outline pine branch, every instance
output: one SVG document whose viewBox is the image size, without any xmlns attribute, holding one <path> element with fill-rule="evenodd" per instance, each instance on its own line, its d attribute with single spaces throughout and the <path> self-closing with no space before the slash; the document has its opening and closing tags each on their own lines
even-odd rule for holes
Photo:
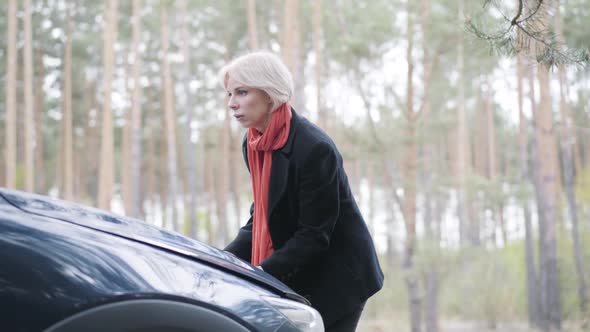
<svg viewBox="0 0 590 332">
<path fill-rule="evenodd" d="M 521 31 L 526 37 L 544 46 L 545 50 L 536 59 L 538 63 L 545 63 L 550 67 L 563 64 L 573 64 L 583 66 L 590 64 L 590 53 L 586 50 L 564 50 L 562 45 L 556 42 L 553 34 L 548 31 L 533 31 L 524 26 L 525 22 L 535 20 L 535 15 L 539 14 L 539 10 L 543 4 L 543 0 L 538 0 L 536 8 L 524 18 L 522 18 L 525 6 L 523 0 L 519 0 L 516 14 L 511 20 L 498 9 L 504 20 L 504 27 L 493 33 L 485 32 L 478 22 L 471 19 L 466 20 L 466 30 L 478 39 L 488 43 L 491 51 L 512 55 L 518 52 L 517 41 L 515 37 L 515 30 Z M 484 9 L 491 5 L 495 5 L 493 1 L 489 0 L 484 3 Z"/>
</svg>

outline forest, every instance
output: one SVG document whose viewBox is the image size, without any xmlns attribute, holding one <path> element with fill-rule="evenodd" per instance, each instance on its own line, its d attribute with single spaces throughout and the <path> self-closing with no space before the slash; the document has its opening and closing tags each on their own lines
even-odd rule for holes
<svg viewBox="0 0 590 332">
<path fill-rule="evenodd" d="M 248 170 L 242 158 L 241 144 L 245 131 L 231 116 L 218 72 L 231 58 L 259 49 L 279 54 L 294 76 L 295 94 L 290 105 L 326 131 L 339 147 L 351 187 L 376 244 L 385 276 L 385 288 L 367 303 L 359 331 L 590 331 L 590 13 L 590 1 L 522 0 L 415 0 L 102 0 L 4 0 L 0 2 L 0 149 L 0 186 L 50 196 L 108 210 L 176 231 L 220 249 L 227 245 L 246 221 L 253 195 Z"/>
</svg>

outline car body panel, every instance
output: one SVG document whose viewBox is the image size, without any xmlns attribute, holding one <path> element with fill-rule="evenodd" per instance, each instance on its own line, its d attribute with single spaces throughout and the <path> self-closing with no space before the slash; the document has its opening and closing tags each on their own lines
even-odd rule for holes
<svg viewBox="0 0 590 332">
<path fill-rule="evenodd" d="M 42 213 L 30 213 L 31 205 L 46 203 L 35 198 L 31 201 L 14 205 L 19 196 L 1 189 L 0 207 L 0 325 L 11 331 L 39 331 L 76 313 L 99 305 L 137 298 L 169 299 L 196 304 L 207 303 L 255 330 L 274 331 L 288 322 L 285 316 L 260 300 L 260 296 L 282 296 L 283 292 L 277 290 L 287 288 L 264 283 L 265 276 L 250 277 L 256 272 L 241 272 L 247 268 L 231 263 L 218 263 L 214 250 L 204 254 L 197 252 L 198 247 L 184 239 L 184 250 L 170 252 L 174 247 L 172 241 L 179 241 L 172 233 L 162 232 L 161 237 L 172 236 L 165 249 L 142 238 L 135 240 L 80 225 L 94 218 L 112 218 L 112 215 L 98 215 L 83 211 L 72 212 L 82 218 L 76 222 L 58 220 L 45 216 L 49 211 Z M 141 226 L 127 220 L 105 221 L 122 225 L 129 232 L 137 231 L 141 235 Z M 2 197 L 11 197 L 9 205 Z M 96 225 L 98 220 L 90 223 Z"/>
<path fill-rule="evenodd" d="M 285 296 L 304 303 L 309 304 L 306 299 L 300 296 L 288 287 L 272 276 L 244 262 L 232 254 L 193 240 L 171 231 L 148 224 L 140 220 L 113 214 L 97 209 L 39 195 L 0 188 L 0 195 L 12 204 L 25 211 L 34 214 L 66 221 L 154 246 L 163 249 L 172 251 L 225 269 L 280 292 Z"/>
</svg>

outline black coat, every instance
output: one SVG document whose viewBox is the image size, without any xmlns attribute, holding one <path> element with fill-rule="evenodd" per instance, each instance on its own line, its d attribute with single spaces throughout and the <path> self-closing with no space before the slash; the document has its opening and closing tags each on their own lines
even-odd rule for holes
<svg viewBox="0 0 590 332">
<path fill-rule="evenodd" d="M 269 194 L 269 230 L 275 252 L 260 264 L 263 269 L 285 283 L 298 293 L 306 297 L 321 314 L 326 326 L 352 311 L 382 287 L 384 278 L 371 236 L 354 199 L 342 163 L 342 158 L 332 140 L 319 128 L 293 111 L 289 136 L 283 148 L 273 152 Z M 252 220 L 251 216 L 246 225 L 241 228 L 236 238 L 224 249 L 250 263 L 251 258 Z M 243 153 L 247 165 L 247 146 L 244 140 Z"/>
</svg>

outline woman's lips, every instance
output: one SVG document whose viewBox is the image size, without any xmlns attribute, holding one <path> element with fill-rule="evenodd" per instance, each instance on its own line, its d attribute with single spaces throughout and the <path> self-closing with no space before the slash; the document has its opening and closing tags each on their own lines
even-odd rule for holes
<svg viewBox="0 0 590 332">
<path fill-rule="evenodd" d="M 242 121 L 244 119 L 244 115 L 235 115 L 233 116 L 237 119 L 235 120 Z"/>
</svg>

